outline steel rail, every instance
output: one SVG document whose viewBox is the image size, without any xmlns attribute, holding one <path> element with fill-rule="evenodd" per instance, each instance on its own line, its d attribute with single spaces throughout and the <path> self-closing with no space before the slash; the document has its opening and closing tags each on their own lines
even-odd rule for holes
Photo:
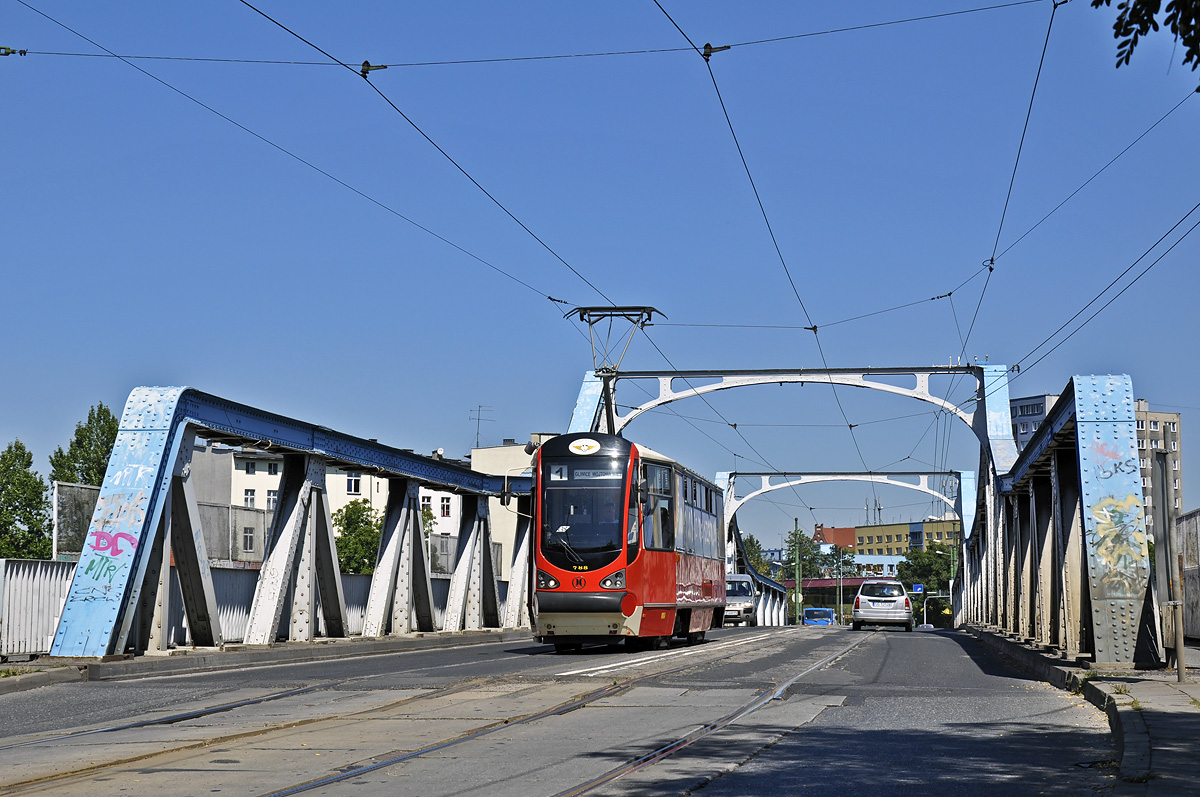
<svg viewBox="0 0 1200 797">
<path fill-rule="evenodd" d="M 744 653 L 746 648 L 740 646 L 725 655 L 687 663 L 673 668 L 628 678 L 597 689 L 580 696 L 532 714 L 501 721 L 455 738 L 435 743 L 422 748 L 325 777 L 264 794 L 262 797 L 285 797 L 324 787 L 379 770 L 409 760 L 481 738 L 497 731 L 574 711 L 588 703 L 620 693 L 643 681 L 676 673 Z M 862 637 L 849 647 L 856 645 L 867 637 Z M 834 656 L 845 655 L 843 650 Z"/>
<path fill-rule="evenodd" d="M 652 751 L 629 761 L 598 777 L 570 789 L 557 793 L 552 797 L 573 797 L 587 793 L 631 773 L 652 765 L 672 755 L 751 714 L 774 700 L 780 699 L 789 688 L 802 678 L 815 671 L 823 668 L 845 655 L 873 634 L 867 634 L 856 638 L 852 643 L 830 655 L 776 686 L 771 692 L 759 695 L 723 717 Z"/>
</svg>

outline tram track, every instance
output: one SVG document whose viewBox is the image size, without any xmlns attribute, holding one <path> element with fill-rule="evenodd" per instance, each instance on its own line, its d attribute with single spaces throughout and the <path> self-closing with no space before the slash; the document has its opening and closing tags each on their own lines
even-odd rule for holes
<svg viewBox="0 0 1200 797">
<path fill-rule="evenodd" d="M 576 657 L 553 656 L 553 661 L 504 677 L 508 683 L 534 685 L 538 678 L 564 679 L 613 677 L 613 682 L 535 712 L 496 721 L 454 737 L 444 739 L 395 755 L 374 756 L 366 765 L 347 767 L 332 775 L 305 781 L 265 794 L 269 797 L 304 793 L 474 741 L 502 729 L 518 727 L 550 717 L 566 714 L 590 703 L 617 695 L 651 679 L 668 676 L 768 647 L 778 638 L 779 634 L 764 634 L 677 648 L 582 668 L 571 668 L 563 659 Z M 270 736 L 327 721 L 356 719 L 364 715 L 429 704 L 495 683 L 497 679 L 473 678 L 460 683 L 347 714 L 335 713 L 298 720 L 275 722 L 246 731 L 173 744 L 167 748 L 92 764 L 4 785 L 0 794 L 11 794 L 26 789 L 94 777 L 105 771 L 151 762 L 175 754 L 226 744 L 250 737 L 269 740 Z M 329 690 L 349 687 L 381 677 L 378 673 L 349 678 L 337 679 L 141 721 L 45 737 L 0 747 L 0 752 L 70 741 L 79 738 L 181 723 L 243 708 Z M 745 706 L 724 719 L 723 727 L 756 709 Z M 665 669 L 656 666 L 673 657 L 686 660 Z M 619 670 L 644 668 L 648 671 L 622 677 Z"/>
<path fill-rule="evenodd" d="M 643 681 L 678 673 L 715 660 L 710 658 L 700 662 L 691 662 L 668 669 L 642 674 L 595 690 L 575 699 L 527 716 L 487 727 L 455 739 L 344 771 L 335 775 L 267 793 L 260 797 L 287 797 L 346 781 L 422 756 L 475 740 L 502 729 L 529 723 L 575 710 L 589 703 L 625 691 Z M 870 634 L 861 636 L 765 693 L 758 696 L 716 721 L 611 770 L 606 774 L 555 795 L 561 797 L 585 794 L 636 770 L 649 766 L 732 724 L 784 695 L 788 688 L 807 675 L 832 663 L 866 640 Z M 743 651 L 737 650 L 718 658 L 727 658 Z M 774 635 L 764 635 L 758 639 L 768 638 Z"/>
</svg>

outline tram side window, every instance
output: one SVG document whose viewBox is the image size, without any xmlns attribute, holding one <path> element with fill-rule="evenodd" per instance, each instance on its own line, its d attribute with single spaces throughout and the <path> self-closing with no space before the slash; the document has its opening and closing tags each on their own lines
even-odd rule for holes
<svg viewBox="0 0 1200 797">
<path fill-rule="evenodd" d="M 627 537 L 626 541 L 627 547 L 627 559 L 630 563 L 636 557 L 639 545 L 640 500 L 639 495 L 639 481 L 640 469 L 638 461 L 635 457 L 631 470 L 633 475 L 629 491 L 627 514 Z"/>
<path fill-rule="evenodd" d="M 674 520 L 671 492 L 671 469 L 662 466 L 646 464 L 644 469 L 648 487 L 648 497 L 644 513 L 644 544 L 647 549 L 673 550 L 675 545 Z"/>
</svg>

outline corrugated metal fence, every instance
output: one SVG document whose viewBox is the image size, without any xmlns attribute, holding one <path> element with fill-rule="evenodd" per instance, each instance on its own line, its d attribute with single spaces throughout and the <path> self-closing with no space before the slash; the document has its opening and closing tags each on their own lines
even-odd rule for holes
<svg viewBox="0 0 1200 797">
<path fill-rule="evenodd" d="M 49 651 L 55 633 L 60 612 L 66 597 L 75 568 L 75 563 L 33 560 L 0 559 L 0 656 L 44 653 Z"/>
<path fill-rule="evenodd" d="M 76 566 L 75 562 L 0 559 L 0 656 L 45 654 L 49 652 L 61 610 Z M 226 642 L 240 642 L 244 637 L 254 592 L 259 575 L 259 570 L 213 566 L 211 570 L 222 631 Z M 371 575 L 342 574 L 342 581 L 350 635 L 362 634 Z M 169 638 L 177 647 L 191 644 L 185 620 L 182 600 L 176 575 L 172 567 Z M 435 623 L 441 626 L 449 591 L 450 576 L 433 573 Z M 280 626 L 286 629 L 288 620 L 286 607 Z M 318 633 L 323 634 L 324 630 L 318 621 Z"/>
</svg>

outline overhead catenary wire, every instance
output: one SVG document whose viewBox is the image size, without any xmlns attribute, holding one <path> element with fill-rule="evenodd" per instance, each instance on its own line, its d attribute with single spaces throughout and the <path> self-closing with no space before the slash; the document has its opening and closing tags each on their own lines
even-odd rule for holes
<svg viewBox="0 0 1200 797">
<path fill-rule="evenodd" d="M 709 43 L 702 51 L 666 10 L 658 0 L 654 0 L 655 4 L 699 56 L 703 59 L 724 117 L 776 253 L 792 291 L 813 333 L 819 356 L 825 368 L 829 367 L 819 335 L 788 266 L 759 192 L 722 95 L 710 62 L 711 53 L 715 52 Z M 834 384 L 830 381 L 831 391 L 851 437 L 852 442 L 864 469 L 870 470 L 854 431 L 854 425 L 850 421 Z M 874 485 L 871 490 L 874 496 Z"/>
<path fill-rule="evenodd" d="M 517 56 L 382 63 L 377 65 L 392 68 L 403 68 L 507 63 L 675 53 L 687 51 L 691 48 L 671 47 Z M 1012 2 L 941 13 L 789 35 L 734 43 L 729 47 L 749 47 L 807 38 L 851 32 L 1021 6 L 1042 1 L 1038 0 L 1017 0 Z M 111 52 L 91 53 L 52 51 L 24 49 L 21 54 L 70 57 L 92 57 L 218 63 L 328 67 L 339 65 L 328 61 L 315 61 L 132 54 L 119 55 Z"/>
<path fill-rule="evenodd" d="M 402 220 L 481 264 L 553 303 L 561 305 L 572 305 L 576 303 L 554 297 L 485 259 L 336 176 L 328 171 L 257 132 L 156 75 L 120 56 L 80 32 L 22 0 L 15 1 L 54 24 L 111 55 L 166 88 L 257 139 L 263 143 L 318 173 L 388 213 Z"/>
<path fill-rule="evenodd" d="M 444 149 L 438 144 L 398 106 L 369 79 L 366 67 L 356 68 L 342 61 L 245 0 L 239 0 L 247 7 L 281 29 L 364 80 L 370 88 L 390 106 L 410 126 L 505 214 L 541 246 L 552 256 L 606 301 L 615 304 L 612 299 L 577 269 L 566 260 L 511 211 L 480 183 Z"/>
</svg>

